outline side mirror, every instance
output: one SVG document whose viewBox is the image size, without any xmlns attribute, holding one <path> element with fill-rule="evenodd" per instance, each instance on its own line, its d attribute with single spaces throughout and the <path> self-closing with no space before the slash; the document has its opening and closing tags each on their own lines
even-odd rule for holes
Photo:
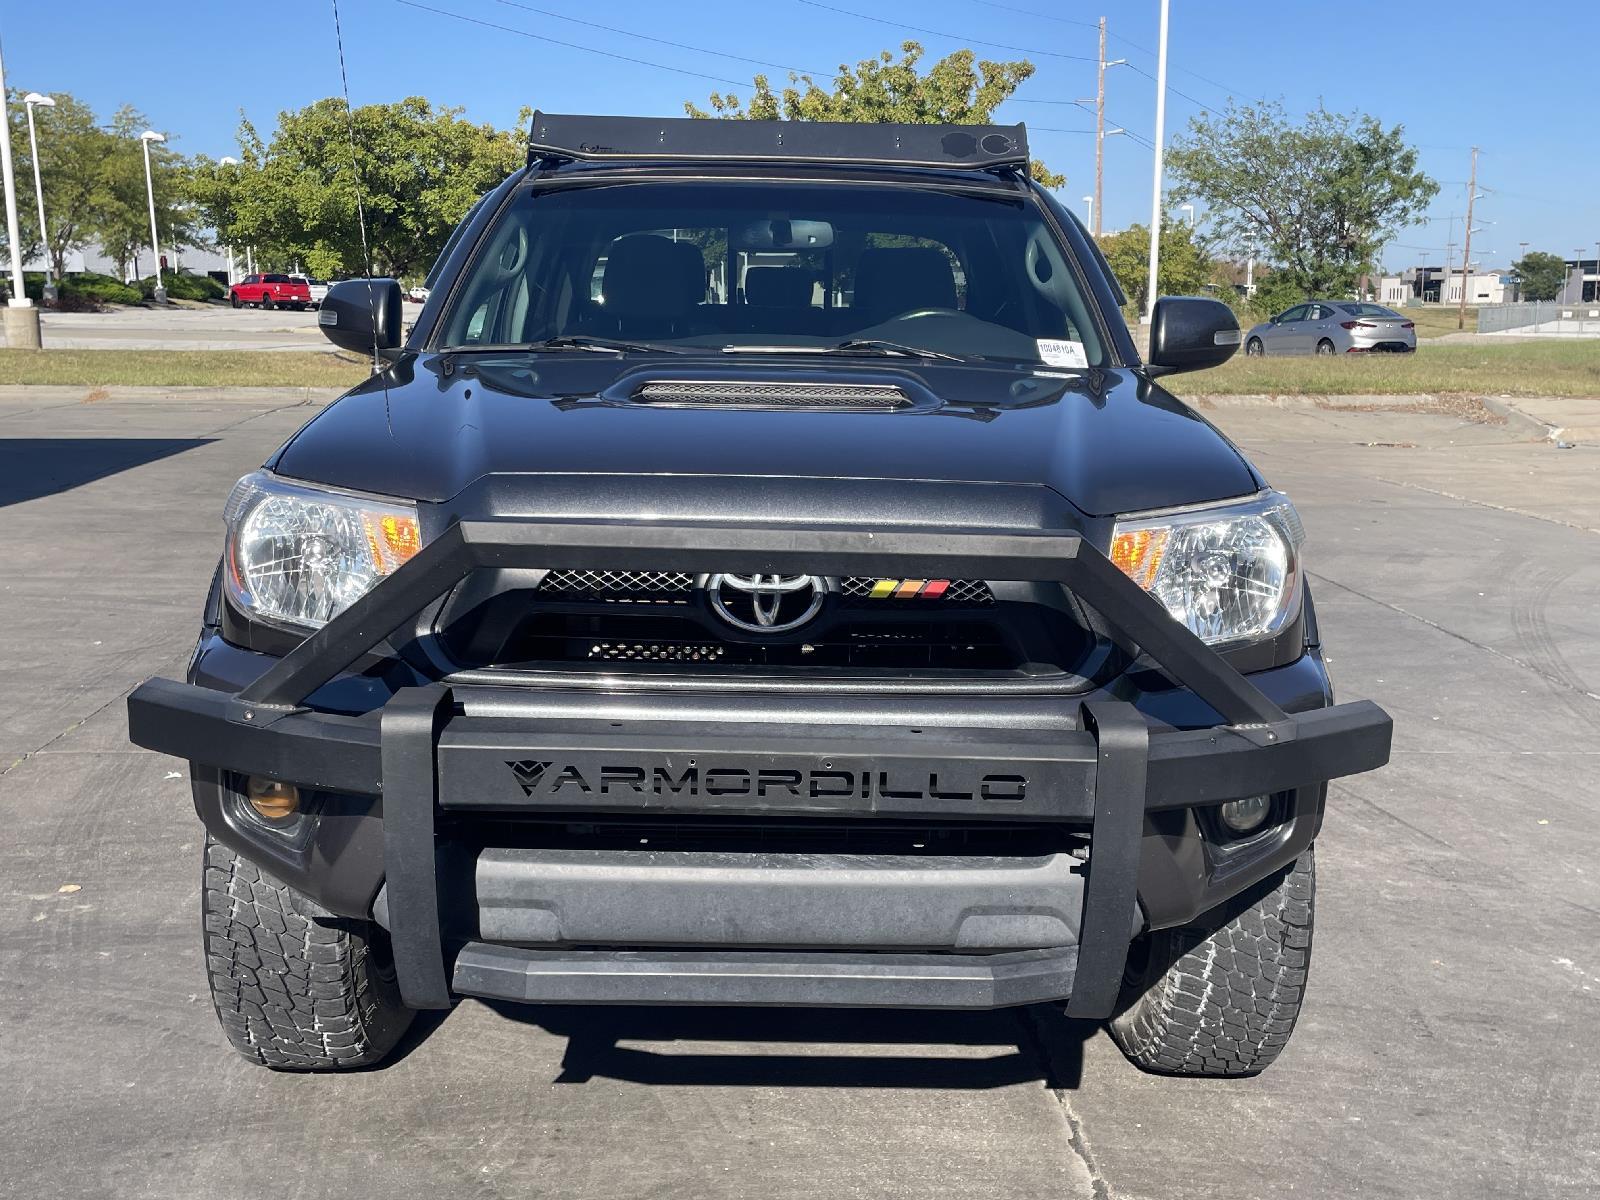
<svg viewBox="0 0 1600 1200">
<path fill-rule="evenodd" d="M 1205 369 L 1221 365 L 1237 352 L 1242 335 L 1233 312 L 1222 301 L 1201 297 L 1163 297 L 1154 305 L 1150 330 L 1150 343 L 1146 373 L 1153 376 Z"/>
<path fill-rule="evenodd" d="M 318 314 L 318 323 L 324 335 L 338 347 L 359 353 L 372 354 L 375 348 L 380 356 L 392 358 L 402 344 L 402 294 L 399 282 L 391 278 L 346 280 L 330 285 Z"/>
</svg>

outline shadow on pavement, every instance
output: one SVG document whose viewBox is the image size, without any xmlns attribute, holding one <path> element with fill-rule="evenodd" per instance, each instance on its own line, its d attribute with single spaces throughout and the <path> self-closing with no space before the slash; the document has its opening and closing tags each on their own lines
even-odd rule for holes
<svg viewBox="0 0 1600 1200">
<path fill-rule="evenodd" d="M 872 1010 L 519 1006 L 500 1002 L 484 1002 L 504 1019 L 534 1025 L 568 1041 L 557 1083 L 580 1084 L 601 1078 L 656 1085 L 990 1089 L 1038 1080 L 1053 1089 L 1075 1089 L 1081 1076 L 1083 1044 L 1098 1028 L 1094 1023 L 1070 1021 L 1051 1007 L 960 1013 Z"/>
<path fill-rule="evenodd" d="M 212 438 L 0 438 L 0 507 L 58 494 L 100 479 L 211 443 Z"/>
</svg>

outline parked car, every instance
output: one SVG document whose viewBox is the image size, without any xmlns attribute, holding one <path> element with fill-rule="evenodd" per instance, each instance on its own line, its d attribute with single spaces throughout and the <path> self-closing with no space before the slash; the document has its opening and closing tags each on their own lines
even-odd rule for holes
<svg viewBox="0 0 1600 1200">
<path fill-rule="evenodd" d="M 1393 310 L 1375 303 L 1323 300 L 1303 302 L 1252 328 L 1244 339 L 1247 356 L 1312 354 L 1323 355 L 1378 352 L 1410 352 L 1416 349 L 1415 323 Z"/>
<path fill-rule="evenodd" d="M 419 285 L 410 287 L 405 294 L 405 298 L 410 301 L 418 303 L 422 303 L 426 302 L 430 294 L 430 290 L 427 286 Z"/>
<path fill-rule="evenodd" d="M 326 295 L 329 287 L 328 283 L 305 275 L 291 274 L 289 277 L 292 282 L 304 283 L 307 287 L 311 300 L 310 305 L 311 309 L 318 309 Z"/>
<path fill-rule="evenodd" d="M 274 273 L 259 274 L 253 273 L 230 289 L 230 300 L 234 309 L 248 305 L 269 309 L 284 307 L 300 310 L 308 308 L 312 302 L 311 290 L 303 278 Z"/>
<path fill-rule="evenodd" d="M 1387 761 L 1391 719 L 1369 700 L 1333 704 L 1295 507 L 1218 430 L 1161 387 L 1161 376 L 1218 366 L 1239 348 L 1235 317 L 1216 299 L 1167 296 L 1154 305 L 1145 362 L 1120 316 L 1124 298 L 1083 225 L 1030 177 L 1024 128 L 670 120 L 533 115 L 529 163 L 478 203 L 448 242 L 428 282 L 448 298 L 405 329 L 397 280 L 350 280 L 331 287 L 317 322 L 333 343 L 388 365 L 326 408 L 237 484 L 187 681 L 147 680 L 128 699 L 131 740 L 185 760 L 205 838 L 201 907 L 210 993 L 228 1039 L 248 1061 L 285 1070 L 336 1071 L 381 1061 L 419 1010 L 473 995 L 513 1003 L 772 1005 L 974 1009 L 1053 1001 L 1110 1029 L 1132 1062 L 1163 1074 L 1251 1075 L 1275 1060 L 1300 1013 L 1312 943 L 1314 853 L 1329 781 Z M 726 295 L 710 289 L 706 248 L 745 271 Z"/>
</svg>

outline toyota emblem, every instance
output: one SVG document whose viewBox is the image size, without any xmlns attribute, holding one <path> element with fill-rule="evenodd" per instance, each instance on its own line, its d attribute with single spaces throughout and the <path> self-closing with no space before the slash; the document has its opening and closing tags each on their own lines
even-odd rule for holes
<svg viewBox="0 0 1600 1200">
<path fill-rule="evenodd" d="M 780 633 L 800 627 L 813 619 L 822 608 L 827 590 L 825 581 L 820 577 L 805 575 L 756 574 L 752 575 L 718 574 L 709 577 L 705 586 L 712 607 L 718 616 L 736 628 L 751 633 Z"/>
</svg>

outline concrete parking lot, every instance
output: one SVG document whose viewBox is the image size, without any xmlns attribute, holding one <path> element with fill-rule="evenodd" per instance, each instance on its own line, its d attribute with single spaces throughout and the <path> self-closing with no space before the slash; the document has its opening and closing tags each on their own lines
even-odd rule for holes
<svg viewBox="0 0 1600 1200">
<path fill-rule="evenodd" d="M 1125 1063 L 1104 1034 L 1043 1009 L 956 1016 L 848 1012 L 520 1009 L 465 1002 L 442 1020 L 422 1020 L 392 1066 L 336 1079 L 277 1075 L 242 1063 L 224 1045 L 206 997 L 197 911 L 200 836 L 179 764 L 127 746 L 123 698 L 147 674 L 180 675 L 218 545 L 226 489 L 315 410 L 298 396 L 109 400 L 13 389 L 0 398 L 0 753 L 0 1194 L 31 1197 L 487 1196 L 632 1197 L 1396 1197 L 1590 1198 L 1600 1187 L 1600 447 L 1561 450 L 1459 413 L 1223 408 L 1212 414 L 1301 505 L 1313 586 L 1340 694 L 1375 697 L 1397 720 L 1394 763 L 1334 787 L 1319 852 L 1319 916 L 1309 1004 L 1289 1051 L 1259 1079 L 1207 1083 L 1143 1076 Z"/>
</svg>

